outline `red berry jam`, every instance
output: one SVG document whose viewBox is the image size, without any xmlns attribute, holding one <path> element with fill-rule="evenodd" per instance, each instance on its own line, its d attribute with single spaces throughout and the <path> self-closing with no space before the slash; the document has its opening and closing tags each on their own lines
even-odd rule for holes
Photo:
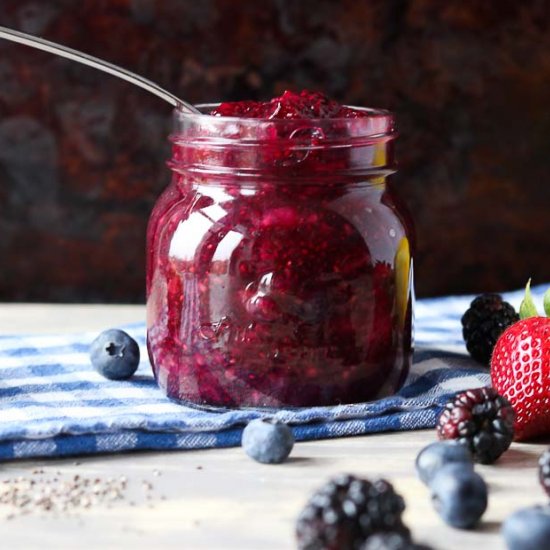
<svg viewBox="0 0 550 550">
<path fill-rule="evenodd" d="M 360 402 L 395 393 L 402 383 L 410 366 L 411 348 L 412 288 L 411 231 L 410 220 L 385 180 L 393 171 L 394 118 L 386 111 L 345 107 L 316 92 L 286 93 L 267 102 L 236 102 L 204 107 L 202 115 L 175 113 L 176 129 L 172 137 L 172 182 L 157 202 L 149 223 L 147 286 L 148 348 L 157 382 L 170 398 L 197 406 L 248 407 L 308 406 Z"/>
<path fill-rule="evenodd" d="M 216 116 L 256 118 L 267 119 L 303 119 L 346 118 L 367 117 L 368 113 L 359 109 L 355 109 L 338 104 L 337 102 L 318 92 L 304 91 L 299 94 L 287 91 L 280 96 L 266 102 L 248 101 L 222 103 L 209 113 Z"/>
</svg>

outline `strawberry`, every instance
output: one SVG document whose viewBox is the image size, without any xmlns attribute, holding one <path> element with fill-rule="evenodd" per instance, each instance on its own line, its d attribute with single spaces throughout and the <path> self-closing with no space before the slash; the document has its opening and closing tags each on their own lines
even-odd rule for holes
<svg viewBox="0 0 550 550">
<path fill-rule="evenodd" d="M 524 318 L 506 329 L 496 343 L 491 360 L 491 375 L 493 387 L 511 402 L 516 414 L 515 433 L 515 440 L 525 440 L 550 434 L 550 318 L 538 316 L 530 292 L 528 283 L 525 298 L 520 309 L 520 315 Z M 548 312 L 550 290 L 545 297 L 545 308 Z"/>
</svg>

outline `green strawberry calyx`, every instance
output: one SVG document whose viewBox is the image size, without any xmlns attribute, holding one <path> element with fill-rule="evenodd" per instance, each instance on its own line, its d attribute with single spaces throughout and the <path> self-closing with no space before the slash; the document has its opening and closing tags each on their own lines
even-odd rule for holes
<svg viewBox="0 0 550 550">
<path fill-rule="evenodd" d="M 526 286 L 525 291 L 524 297 L 520 305 L 519 314 L 521 320 L 533 317 L 538 317 L 540 316 L 538 312 L 532 296 L 531 289 L 531 279 L 529 279 Z M 550 288 L 545 293 L 543 299 L 543 305 L 546 316 L 550 318 Z"/>
</svg>

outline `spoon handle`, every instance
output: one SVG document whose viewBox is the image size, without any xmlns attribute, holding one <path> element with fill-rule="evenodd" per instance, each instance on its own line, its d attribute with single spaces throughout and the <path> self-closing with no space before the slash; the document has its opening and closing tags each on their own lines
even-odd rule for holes
<svg viewBox="0 0 550 550">
<path fill-rule="evenodd" d="M 166 101 L 176 108 L 182 111 L 192 113 L 199 113 L 199 111 L 191 105 L 180 99 L 157 84 L 128 70 L 87 54 L 47 40 L 14 30 L 0 26 L 0 38 L 45 51 L 72 60 L 118 77 L 146 90 Z"/>
</svg>

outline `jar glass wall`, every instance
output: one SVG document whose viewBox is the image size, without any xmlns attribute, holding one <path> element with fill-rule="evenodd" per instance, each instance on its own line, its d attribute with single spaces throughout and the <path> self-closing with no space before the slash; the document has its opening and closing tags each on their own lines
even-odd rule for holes
<svg viewBox="0 0 550 550">
<path fill-rule="evenodd" d="M 396 135 L 392 116 L 386 111 L 366 110 L 368 117 L 344 119 L 270 120 L 176 114 L 171 165 L 173 180 L 155 205 L 148 227 L 147 312 L 149 354 L 158 384 L 172 399 L 199 406 L 246 407 L 308 406 L 360 402 L 395 393 L 405 379 L 411 360 L 412 304 L 412 228 L 408 217 L 386 181 L 393 171 L 393 140 Z"/>
</svg>

